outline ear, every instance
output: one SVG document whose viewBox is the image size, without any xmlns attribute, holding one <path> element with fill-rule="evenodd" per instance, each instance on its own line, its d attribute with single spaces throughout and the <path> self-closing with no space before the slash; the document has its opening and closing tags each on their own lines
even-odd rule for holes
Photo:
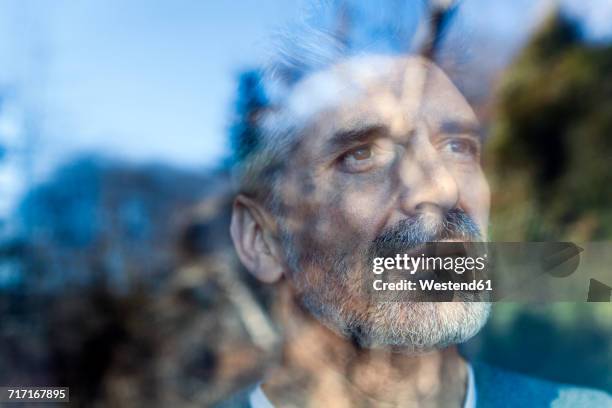
<svg viewBox="0 0 612 408">
<path fill-rule="evenodd" d="M 230 232 L 235 248 L 242 263 L 255 277 L 264 282 L 271 283 L 277 281 L 282 276 L 284 269 L 284 263 L 280 255 L 280 249 L 272 231 L 270 219 L 266 210 L 257 202 L 243 195 L 238 195 L 233 204 Z"/>
</svg>

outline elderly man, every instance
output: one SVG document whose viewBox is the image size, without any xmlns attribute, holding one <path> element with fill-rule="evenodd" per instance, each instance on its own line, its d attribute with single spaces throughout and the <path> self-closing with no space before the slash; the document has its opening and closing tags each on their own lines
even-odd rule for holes
<svg viewBox="0 0 612 408">
<path fill-rule="evenodd" d="M 481 166 L 481 142 L 478 120 L 467 101 L 440 68 L 422 56 L 388 56 L 371 54 L 341 58 L 320 65 L 285 88 L 279 103 L 257 118 L 259 138 L 236 167 L 239 190 L 234 202 L 230 233 L 241 262 L 260 281 L 277 285 L 278 296 L 274 309 L 283 337 L 282 359 L 259 384 L 227 402 L 229 406 L 288 407 L 418 406 L 423 407 L 528 406 L 611 406 L 611 400 L 603 393 L 567 387 L 503 372 L 484 365 L 470 364 L 458 353 L 456 345 L 474 336 L 486 322 L 490 306 L 484 302 L 455 297 L 448 302 L 423 301 L 417 289 L 399 301 L 383 301 L 364 291 L 364 279 L 371 271 L 373 254 L 405 253 L 426 242 L 486 241 L 490 201 L 489 187 Z"/>
</svg>

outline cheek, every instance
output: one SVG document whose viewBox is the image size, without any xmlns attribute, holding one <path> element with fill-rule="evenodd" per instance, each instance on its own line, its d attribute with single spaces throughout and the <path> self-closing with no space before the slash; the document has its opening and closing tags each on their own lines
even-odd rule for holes
<svg viewBox="0 0 612 408">
<path fill-rule="evenodd" d="M 385 194 L 379 190 L 381 189 L 370 185 L 367 189 L 360 190 L 347 189 L 341 197 L 338 204 L 338 210 L 342 212 L 346 222 L 356 226 L 362 226 L 375 224 L 376 220 L 380 215 L 381 207 L 381 203 L 380 199 Z"/>
<path fill-rule="evenodd" d="M 367 245 L 375 235 L 379 225 L 384 225 L 391 201 L 390 188 L 382 175 L 376 175 L 367 179 L 352 175 L 350 176 L 339 176 L 329 180 L 325 183 L 315 181 L 316 188 L 311 195 L 297 204 L 298 214 L 295 218 L 306 225 L 305 231 L 308 235 L 308 239 L 329 249 L 336 248 L 349 250 L 356 249 L 361 245 Z"/>
<path fill-rule="evenodd" d="M 478 170 L 476 173 L 464 174 L 457 178 L 459 185 L 461 205 L 471 217 L 473 217 L 481 229 L 482 234 L 486 237 L 488 223 L 489 219 L 490 203 L 490 190 L 489 185 L 482 171 Z"/>
<path fill-rule="evenodd" d="M 353 176 L 341 177 L 339 181 L 334 187 L 336 192 L 333 197 L 327 204 L 327 213 L 331 215 L 327 233 L 332 237 L 341 237 L 356 245 L 363 241 L 369 242 L 374 237 L 379 226 L 385 224 L 392 201 L 389 179 L 383 175 L 372 174 L 367 177 Z"/>
</svg>

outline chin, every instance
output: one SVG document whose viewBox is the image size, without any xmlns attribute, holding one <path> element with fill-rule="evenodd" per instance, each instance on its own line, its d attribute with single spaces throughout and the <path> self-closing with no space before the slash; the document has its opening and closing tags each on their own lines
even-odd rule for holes
<svg viewBox="0 0 612 408">
<path fill-rule="evenodd" d="M 465 342 L 474 336 L 482 329 L 488 318 L 491 304 L 482 302 L 389 302 L 377 304 L 361 319 L 353 317 L 341 322 L 342 332 L 358 342 L 361 347 L 375 349 L 391 349 L 398 352 L 416 354 L 429 352 Z"/>
</svg>

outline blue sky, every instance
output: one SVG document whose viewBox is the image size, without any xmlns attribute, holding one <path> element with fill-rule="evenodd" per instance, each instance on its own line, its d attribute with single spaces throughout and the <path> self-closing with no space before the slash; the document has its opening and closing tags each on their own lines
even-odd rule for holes
<svg viewBox="0 0 612 408">
<path fill-rule="evenodd" d="M 81 150 L 101 150 L 107 153 L 134 159 L 169 161 L 187 165 L 209 162 L 223 154 L 222 136 L 234 86 L 235 73 L 258 58 L 257 42 L 269 30 L 291 16 L 296 8 L 292 1 L 243 1 L 241 6 L 230 6 L 230 2 L 183 1 L 169 2 L 129 1 L 92 1 L 2 2 L 0 58 L 5 66 L 0 78 L 5 83 L 16 83 L 22 98 L 39 114 L 41 146 L 48 154 L 59 157 Z"/>
<path fill-rule="evenodd" d="M 225 134 L 237 73 L 261 60 L 271 31 L 298 17 L 305 0 L 243 0 L 234 2 L 183 0 L 166 1 L 124 0 L 47 0 L 0 0 L 0 89 L 8 90 L 10 97 L 0 118 L 0 143 L 23 147 L 27 128 L 34 136 L 28 144 L 36 150 L 33 166 L 36 173 L 44 175 L 56 164 L 79 152 L 99 152 L 135 161 L 161 161 L 183 166 L 196 167 L 214 165 L 226 152 Z M 549 5 L 550 1 L 513 0 L 509 1 L 464 0 L 463 10 L 471 30 L 496 38 L 504 45 L 517 43 Z M 586 18 L 594 38 L 610 34 L 611 7 L 603 0 L 592 1 L 564 0 L 575 13 Z M 2 209 L 2 195 L 24 182 L 18 163 L 5 160 L 0 167 L 0 213 Z"/>
</svg>

